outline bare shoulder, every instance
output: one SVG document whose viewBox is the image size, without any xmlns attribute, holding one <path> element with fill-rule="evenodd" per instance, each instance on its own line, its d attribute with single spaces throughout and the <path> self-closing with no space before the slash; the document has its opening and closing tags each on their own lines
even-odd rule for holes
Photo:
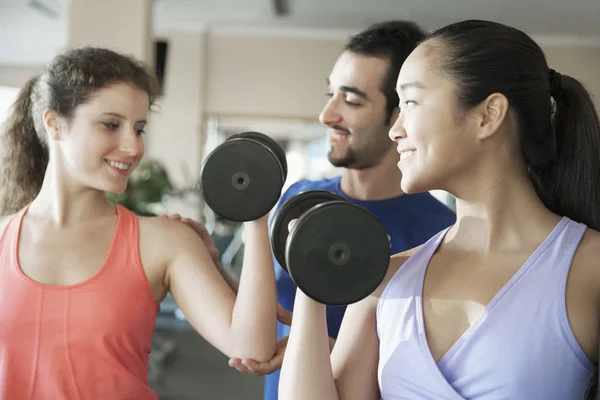
<svg viewBox="0 0 600 400">
<path fill-rule="evenodd" d="M 583 280 L 587 281 L 592 284 L 598 289 L 598 295 L 600 295 L 600 232 L 599 232 L 588 227 L 578 247 L 573 260 L 573 266 L 582 275 Z"/>
<path fill-rule="evenodd" d="M 575 252 L 569 271 L 566 286 L 566 300 L 567 316 L 575 338 L 585 353 L 592 362 L 596 363 L 598 358 L 598 340 L 600 316 L 600 232 L 587 228 Z M 566 247 L 563 251 L 569 251 Z"/>
<path fill-rule="evenodd" d="M 400 253 L 395 254 L 390 258 L 390 262 L 388 270 L 384 279 L 377 289 L 370 296 L 378 300 L 390 281 L 405 263 L 409 259 L 423 246 L 419 246 Z"/>
<path fill-rule="evenodd" d="M 154 242 L 157 246 L 166 247 L 178 247 L 202 242 L 198 236 L 189 226 L 182 222 L 158 217 L 138 217 L 140 229 L 140 236 L 145 235 Z"/>
<path fill-rule="evenodd" d="M 141 261 L 144 269 L 150 281 L 156 296 L 159 297 L 166 292 L 169 286 L 168 271 L 169 267 L 179 255 L 194 253 L 200 248 L 205 246 L 199 235 L 194 232 L 194 230 L 184 223 L 165 218 L 155 217 L 138 217 L 139 225 L 139 244 Z"/>
<path fill-rule="evenodd" d="M 154 255 L 154 259 L 160 260 L 167 264 L 171 261 L 174 256 L 183 251 L 205 246 L 200 236 L 189 226 L 182 222 L 158 217 L 138 217 L 140 230 L 140 249 L 149 249 Z"/>
<path fill-rule="evenodd" d="M 586 252 L 591 252 L 592 254 L 596 253 L 596 256 L 600 255 L 600 247 L 597 246 L 600 244 L 600 232 L 591 228 L 587 228 L 582 239 L 580 243 L 579 250 Z"/>
</svg>

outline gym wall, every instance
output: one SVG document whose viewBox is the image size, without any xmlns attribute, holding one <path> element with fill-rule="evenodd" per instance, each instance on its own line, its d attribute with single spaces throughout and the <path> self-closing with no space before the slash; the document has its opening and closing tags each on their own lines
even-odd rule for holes
<svg viewBox="0 0 600 400">
<path fill-rule="evenodd" d="M 147 140 L 147 156 L 161 159 L 167 166 L 176 184 L 188 183 L 184 168 L 193 176 L 197 176 L 201 163 L 203 126 L 207 116 L 244 116 L 305 119 L 315 121 L 325 101 L 326 78 L 345 41 L 346 35 L 318 35 L 304 32 L 277 36 L 245 33 L 212 33 L 208 34 L 161 32 L 158 37 L 169 42 L 164 80 L 165 96 L 158 112 L 151 116 L 151 127 Z M 551 66 L 562 73 L 571 75 L 583 81 L 596 98 L 596 104 L 600 109 L 600 43 L 557 43 L 540 41 Z M 14 66 L 0 65 L 0 86 L 20 86 L 39 70 L 37 66 Z M 197 217 L 198 208 L 188 202 L 171 204 L 169 210 Z"/>
</svg>

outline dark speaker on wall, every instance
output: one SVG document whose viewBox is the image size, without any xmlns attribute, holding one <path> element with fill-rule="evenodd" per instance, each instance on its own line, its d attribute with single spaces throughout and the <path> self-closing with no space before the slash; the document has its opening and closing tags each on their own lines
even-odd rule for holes
<svg viewBox="0 0 600 400">
<path fill-rule="evenodd" d="M 164 89 L 164 82 L 166 74 L 167 61 L 168 55 L 168 42 L 165 40 L 156 40 L 155 43 L 155 63 L 154 61 L 155 72 L 158 78 L 160 84 Z"/>
</svg>

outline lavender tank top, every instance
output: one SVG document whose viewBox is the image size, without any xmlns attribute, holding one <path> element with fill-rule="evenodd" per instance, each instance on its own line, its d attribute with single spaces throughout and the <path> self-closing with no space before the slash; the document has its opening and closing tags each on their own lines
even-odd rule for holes
<svg viewBox="0 0 600 400">
<path fill-rule="evenodd" d="M 568 272 L 576 249 L 587 227 L 564 217 L 551 233 L 492 300 L 478 319 L 436 364 L 425 337 L 422 304 L 422 291 L 426 268 L 449 228 L 439 233 L 422 246 L 398 271 L 385 288 L 377 307 L 377 331 L 380 342 L 378 382 L 382 400 L 485 400 L 531 400 L 535 399 L 554 400 L 586 399 L 595 378 L 596 368 L 582 350 L 575 338 L 568 321 L 566 309 L 566 285 Z"/>
</svg>

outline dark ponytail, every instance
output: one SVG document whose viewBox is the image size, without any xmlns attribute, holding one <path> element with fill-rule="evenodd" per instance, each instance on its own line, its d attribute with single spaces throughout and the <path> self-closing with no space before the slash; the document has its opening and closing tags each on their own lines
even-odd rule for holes
<svg viewBox="0 0 600 400">
<path fill-rule="evenodd" d="M 87 47 L 70 50 L 54 58 L 43 73 L 39 77 L 32 79 L 24 85 L 14 105 L 3 134 L 0 137 L 0 216 L 11 214 L 23 208 L 39 194 L 49 161 L 49 149 L 47 136 L 43 123 L 43 114 L 46 109 L 51 109 L 68 121 L 72 118 L 78 106 L 87 102 L 91 94 L 110 85 L 120 83 L 128 83 L 146 92 L 152 105 L 161 94 L 161 88 L 154 72 L 147 66 L 131 58 L 108 49 Z"/>
<path fill-rule="evenodd" d="M 493 93 L 503 93 L 507 98 L 517 126 L 520 150 L 535 189 L 545 206 L 555 213 L 585 224 L 593 229 L 600 230 L 600 121 L 592 99 L 584 87 L 575 79 L 549 69 L 545 56 L 541 48 L 524 32 L 498 23 L 478 20 L 469 20 L 446 26 L 430 34 L 424 45 L 435 47 L 435 51 L 431 52 L 435 66 L 452 78 L 457 89 L 456 93 L 461 107 L 469 109 L 479 104 Z"/>
<path fill-rule="evenodd" d="M 533 182 L 539 195 L 551 210 L 561 215 L 565 215 L 576 221 L 584 223 L 593 229 L 600 230 L 600 125 L 598 113 L 588 92 L 579 81 L 571 77 L 551 71 L 552 90 L 555 101 L 550 134 L 555 135 L 557 146 L 555 157 L 545 166 L 535 167 L 531 172 Z"/>
<path fill-rule="evenodd" d="M 11 214 L 17 211 L 33 200 L 40 191 L 47 166 L 49 157 L 47 145 L 40 140 L 33 118 L 33 103 L 32 99 L 38 80 L 38 76 L 27 82 L 21 90 L 13 106 L 11 114 L 0 137 L 0 152 L 1 156 L 0 169 L 0 216 Z"/>
</svg>

